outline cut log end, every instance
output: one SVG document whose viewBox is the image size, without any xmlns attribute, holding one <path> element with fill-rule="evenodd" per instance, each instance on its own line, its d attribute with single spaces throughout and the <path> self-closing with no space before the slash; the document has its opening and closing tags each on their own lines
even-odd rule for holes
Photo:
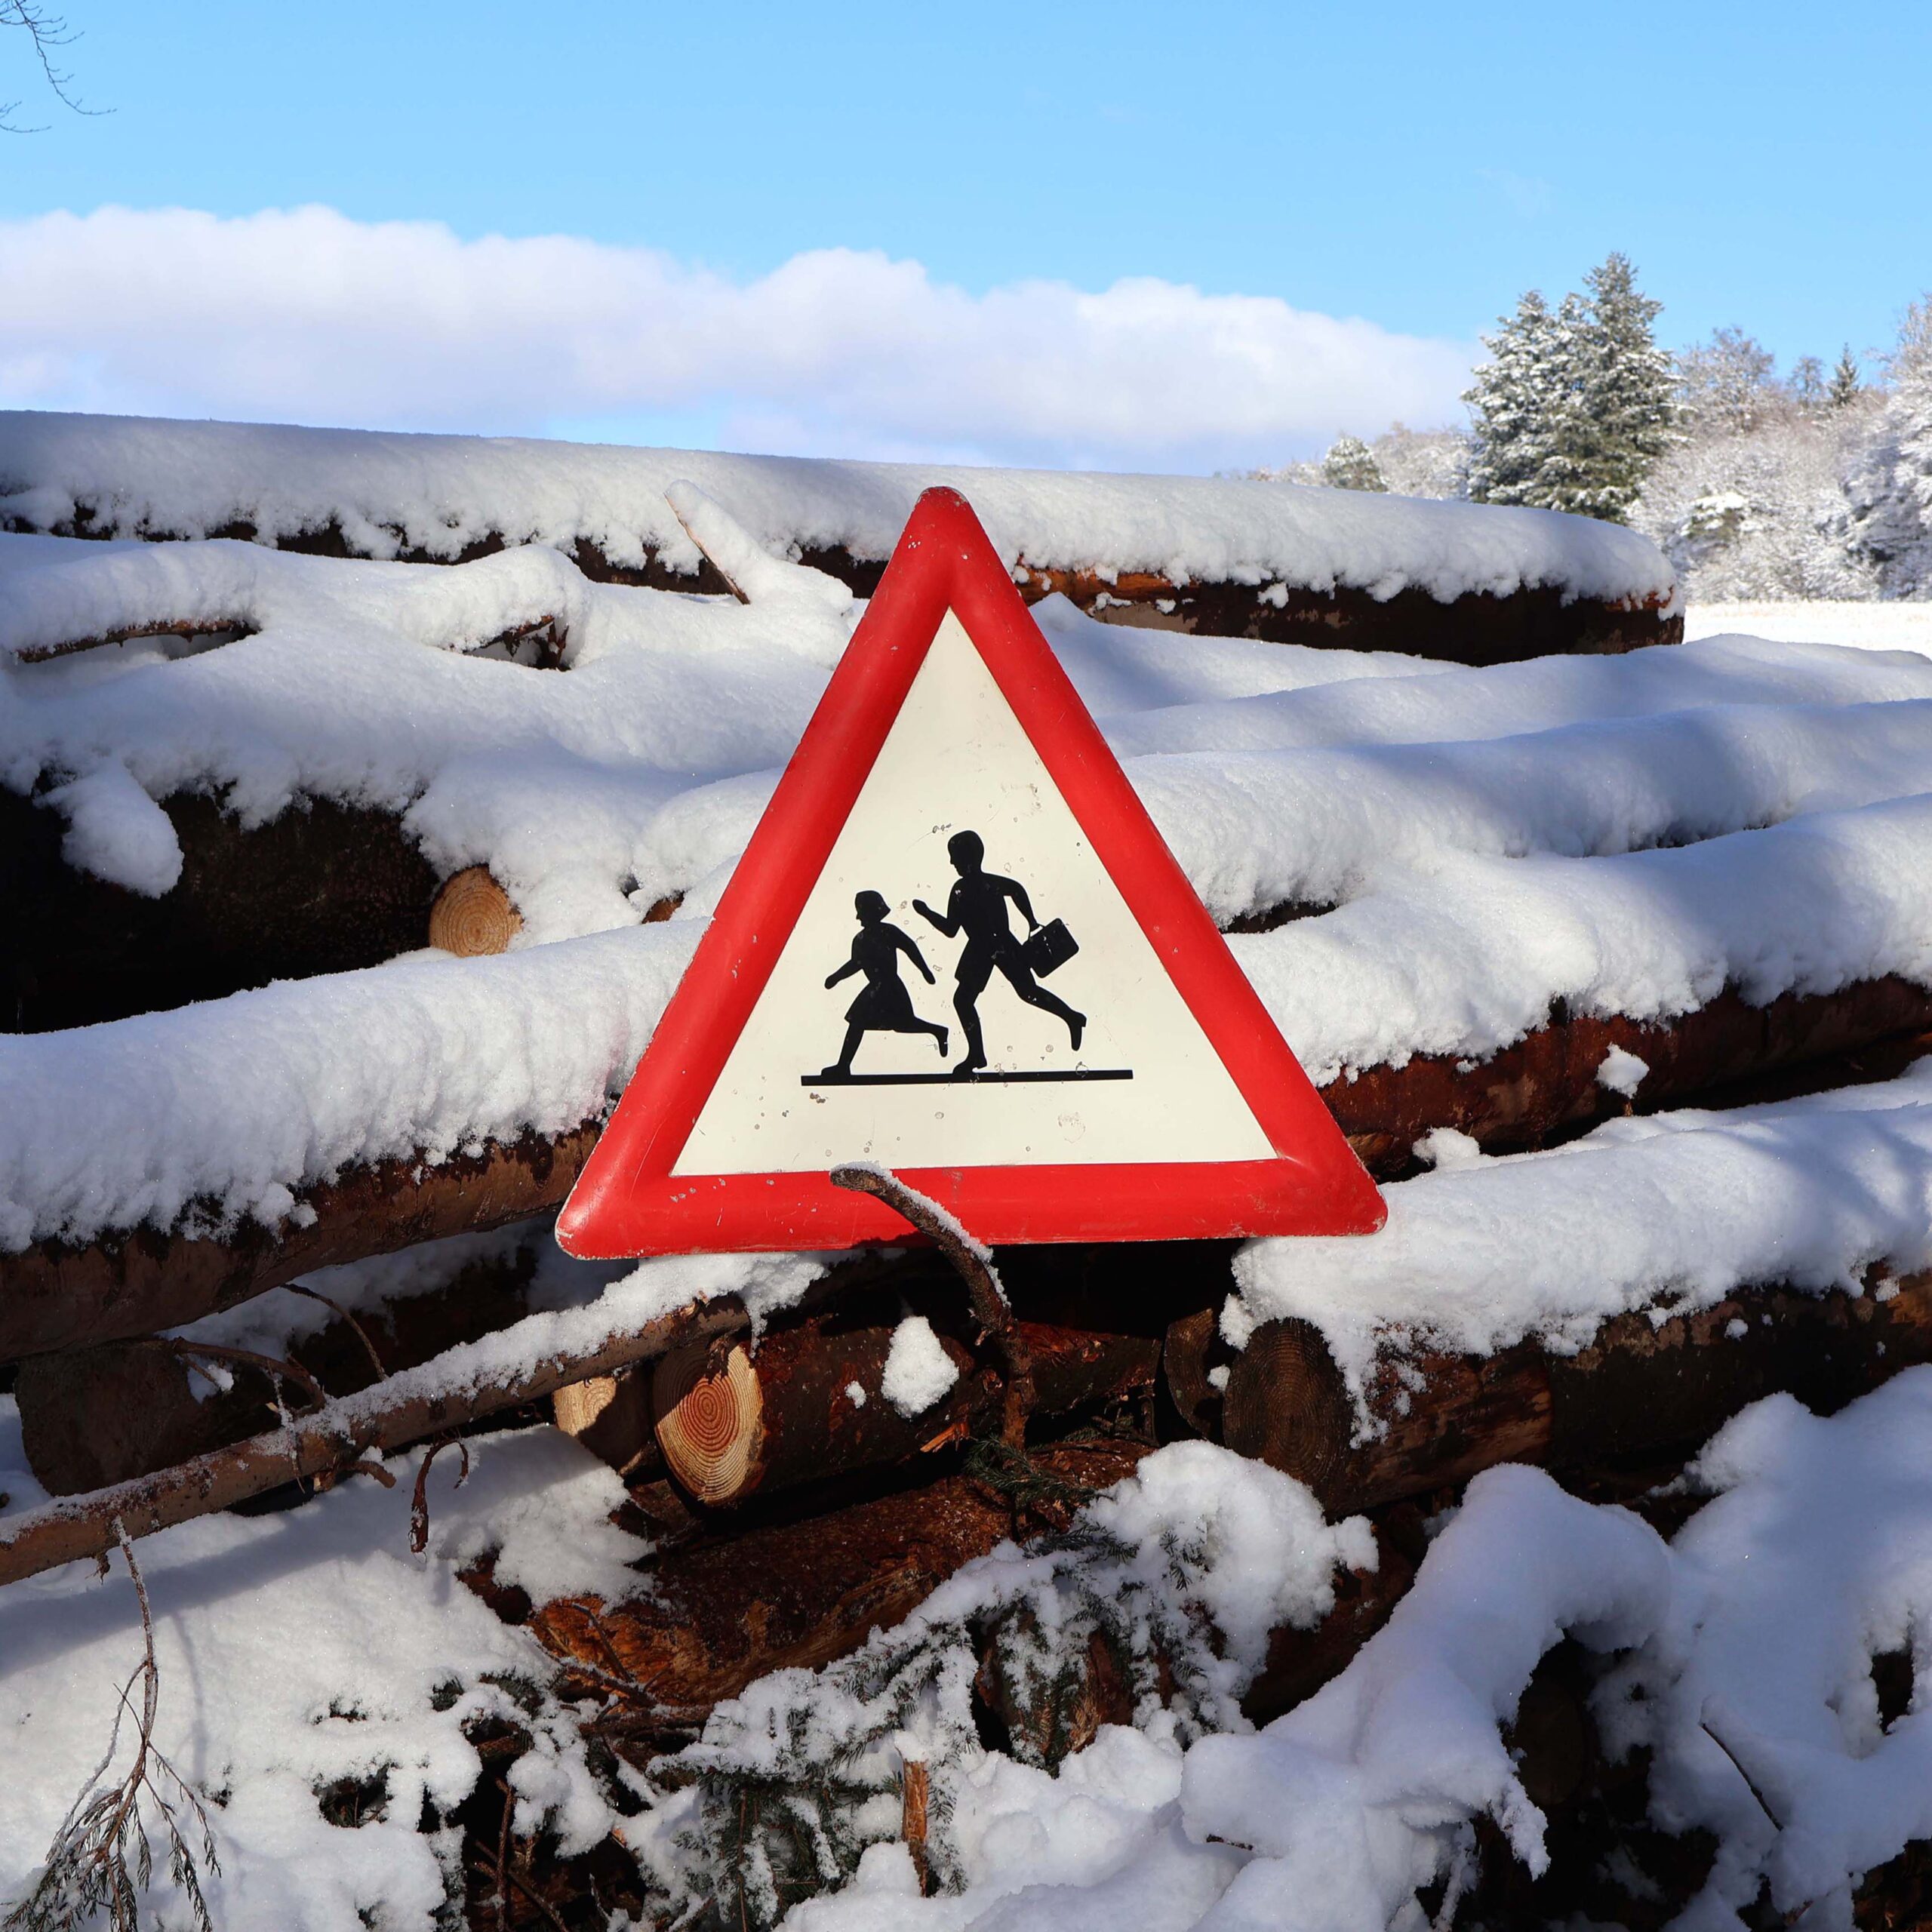
<svg viewBox="0 0 1932 1932">
<path fill-rule="evenodd" d="M 691 1348 L 664 1358 L 653 1372 L 652 1397 L 657 1441 L 669 1471 L 694 1498 L 703 1503 L 718 1504 L 734 1501 L 757 1484 L 763 1426 L 763 1398 L 761 1382 L 743 1347 L 734 1343 L 725 1349 Z"/>
<path fill-rule="evenodd" d="M 521 928 L 522 921 L 507 892 L 485 866 L 466 867 L 449 878 L 438 894 L 429 913 L 428 943 L 463 958 L 503 953 Z"/>
</svg>

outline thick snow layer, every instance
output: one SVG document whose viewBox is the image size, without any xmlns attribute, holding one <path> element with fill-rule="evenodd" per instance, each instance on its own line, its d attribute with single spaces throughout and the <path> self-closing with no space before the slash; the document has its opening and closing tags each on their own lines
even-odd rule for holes
<svg viewBox="0 0 1932 1932">
<path fill-rule="evenodd" d="M 539 441 L 21 412 L 0 412 L 0 518 L 28 531 L 62 528 L 85 504 L 97 531 L 120 535 L 203 537 L 244 522 L 267 541 L 337 526 L 353 549 L 381 558 L 407 549 L 447 558 L 490 537 L 568 547 L 582 537 L 617 563 L 636 568 L 654 552 L 675 569 L 695 570 L 699 552 L 664 501 L 672 483 L 687 479 L 723 506 L 768 551 L 842 546 L 862 558 L 888 557 L 921 490 L 947 484 L 969 497 L 1004 558 L 1038 567 L 1154 571 L 1175 580 L 1363 589 L 1382 598 L 1413 586 L 1440 598 L 1546 584 L 1574 596 L 1663 599 L 1674 595 L 1674 575 L 1660 550 L 1632 531 L 1580 518 L 1258 482 L 824 461 Z"/>
<path fill-rule="evenodd" d="M 1717 1302 L 1742 1284 L 1785 1284 L 1799 1290 L 1853 1289 L 1874 1266 L 1903 1272 L 1932 1266 L 1932 1060 L 1894 1081 L 1721 1113 L 1685 1109 L 1609 1123 L 1586 1137 L 1546 1152 L 1489 1158 L 1469 1149 L 1430 1172 L 1385 1188 L 1388 1222 L 1374 1236 L 1254 1241 L 1236 1257 L 1238 1295 L 1223 1317 L 1230 1335 L 1243 1340 L 1261 1320 L 1295 1315 L 1318 1325 L 1344 1371 L 1358 1389 L 1385 1338 L 1403 1339 L 1484 1355 L 1534 1335 L 1560 1352 L 1581 1349 L 1608 1317 L 1636 1309 L 1685 1312 Z"/>
<path fill-rule="evenodd" d="M 161 1683 L 156 1742 L 180 1774 L 208 1795 L 220 1875 L 203 1874 L 216 1924 L 346 1932 L 373 1923 L 428 1932 L 438 1917 L 460 1847 L 456 1830 L 419 1831 L 424 1809 L 445 1816 L 474 1788 L 481 1764 L 462 1727 L 497 1716 L 531 1730 L 537 1747 L 513 1771 L 521 1831 L 547 1817 L 567 1843 L 595 1843 L 617 1822 L 592 1782 L 571 1714 L 552 1703 L 518 1706 L 515 1686 L 546 1681 L 549 1662 L 537 1645 L 454 1582 L 456 1568 L 488 1547 L 539 1595 L 630 1582 L 645 1546 L 608 1521 L 624 1494 L 615 1475 L 566 1438 L 545 1430 L 471 1441 L 469 1481 L 453 1490 L 457 1459 L 444 1455 L 429 1478 L 431 1545 L 420 1558 L 408 1549 L 411 1461 L 398 1458 L 395 1491 L 355 1478 L 291 1515 L 205 1517 L 137 1546 L 153 1607 Z M 143 1654 L 135 1595 L 118 1555 L 104 1580 L 82 1564 L 10 1586 L 0 1596 L 0 1901 L 28 1889 L 61 1817 L 107 1744 L 119 1691 Z M 381 1778 L 381 1814 L 351 1830 L 324 1822 L 317 1794 L 339 1783 Z M 11 1398 L 0 1399 L 0 1484 L 17 1506 L 34 1500 Z M 125 1726 L 114 1775 L 126 1771 L 131 1743 Z"/>
<path fill-rule="evenodd" d="M 1932 1369 L 1914 1368 L 1828 1421 L 1777 1395 L 1745 1411 L 1716 1436 L 1693 1471 L 1693 1488 L 1715 1493 L 1669 1546 L 1634 1515 L 1571 1498 L 1540 1471 L 1505 1467 L 1478 1475 L 1433 1541 L 1411 1592 L 1339 1678 L 1263 1730 L 1180 1740 L 1158 1715 L 1143 1714 L 1135 1730 L 1109 1728 L 1052 1775 L 962 1740 L 928 1739 L 922 1752 L 952 1804 L 943 1820 L 961 1889 L 921 1900 L 902 1846 L 875 1844 L 845 1889 L 798 1907 L 786 1922 L 795 1932 L 1048 1932 L 1120 1925 L 1206 1932 L 1365 1932 L 1450 1924 L 1472 1864 L 1476 1820 L 1487 1817 L 1532 1872 L 1549 1865 L 1544 1818 L 1526 1793 L 1504 1734 L 1540 1659 L 1566 1634 L 1604 1662 L 1594 1706 L 1611 1750 L 1652 1752 L 1652 1822 L 1672 1832 L 1708 1829 L 1718 1845 L 1708 1883 L 1677 1924 L 1685 1932 L 1735 1932 L 1764 1880 L 1786 1921 L 1849 1927 L 1850 1892 L 1861 1876 L 1932 1831 L 1932 1716 L 1919 1707 L 1882 1725 L 1872 1669 L 1875 1656 L 1912 1647 L 1918 1671 L 1932 1615 Z M 836 1738 L 854 1715 L 836 1667 L 764 1679 L 737 1707 L 747 1734 Z M 1447 1881 L 1432 1922 L 1417 1894 Z M 911 1625 L 873 1639 L 886 1651 L 914 1635 Z M 1205 1495 L 1224 1480 L 1203 1462 Z"/>
<path fill-rule="evenodd" d="M 895 1327 L 881 1381 L 881 1394 L 902 1416 L 909 1419 L 924 1412 L 942 1398 L 958 1380 L 958 1369 L 941 1345 L 928 1318 L 922 1315 L 909 1315 Z"/>
<path fill-rule="evenodd" d="M 1781 1395 L 1743 1411 L 1714 1438 L 1692 1472 L 1694 1482 L 1718 1493 L 1675 1540 L 1671 1614 L 1649 1644 L 1598 1694 L 1598 1706 L 1613 1745 L 1654 1751 L 1652 1817 L 1669 1830 L 1709 1829 L 1721 1846 L 1705 1890 L 1679 1922 L 1684 1932 L 1730 1932 L 1767 1877 L 1774 1908 L 1789 1915 L 1814 1905 L 1808 1925 L 1849 1927 L 1852 1887 L 1910 1841 L 1932 1838 L 1932 1712 L 1925 1700 L 1927 1634 L 1932 1634 L 1932 1371 L 1913 1369 L 1828 1421 Z M 1909 1711 L 1883 1722 L 1872 1669 L 1875 1657 L 1909 1651 L 1916 1684 Z"/>
<path fill-rule="evenodd" d="M 229 999 L 73 1032 L 0 1038 L 0 1075 L 10 1100 L 0 1131 L 0 1247 L 16 1249 L 51 1235 L 85 1239 L 105 1226 L 171 1226 L 195 1206 L 216 1219 L 280 1222 L 295 1206 L 293 1188 L 358 1163 L 407 1156 L 441 1160 L 487 1135 L 555 1134 L 596 1115 L 626 1079 L 691 952 L 697 927 L 674 921 L 494 958 L 465 961 L 433 958 L 303 983 L 283 983 Z"/>
<path fill-rule="evenodd" d="M 1823 642 L 1869 651 L 1912 651 L 1932 657 L 1932 601 L 1810 600 L 1792 601 L 1692 603 L 1685 613 L 1687 640 L 1743 632 L 1755 638 L 1802 642 Z"/>
</svg>

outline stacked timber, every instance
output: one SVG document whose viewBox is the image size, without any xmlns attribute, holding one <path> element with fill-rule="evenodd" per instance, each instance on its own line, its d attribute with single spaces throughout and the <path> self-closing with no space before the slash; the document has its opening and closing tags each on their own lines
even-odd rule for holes
<svg viewBox="0 0 1932 1932">
<path fill-rule="evenodd" d="M 463 564 L 535 541 L 563 552 L 593 581 L 718 595 L 733 582 L 664 505 L 666 489 L 688 478 L 743 520 L 758 543 L 869 597 L 918 493 L 936 485 L 960 488 L 975 504 L 1029 601 L 1057 592 L 1103 620 L 1216 635 L 1411 652 L 1468 663 L 1491 664 L 1558 651 L 1611 652 L 1680 638 L 1683 623 L 1668 565 L 1634 532 L 1551 514 L 1369 497 L 1339 502 L 1334 492 L 1277 483 L 1104 476 L 727 456 L 709 453 L 475 439 L 0 412 L 0 494 L 8 497 L 7 528 L 79 537 L 238 538 L 315 556 Z"/>
<path fill-rule="evenodd" d="M 1853 1203 L 1838 1251 L 1783 1272 L 1740 1238 L 1716 1260 L 1666 1228 L 1671 1263 L 1550 1285 L 1513 1324 L 1444 1321 L 1371 1272 L 1345 1276 L 1318 1243 L 1262 1283 L 1235 1241 L 1009 1250 L 994 1257 L 1011 1318 L 990 1316 L 940 1253 L 904 1244 L 829 1264 L 787 1260 L 783 1292 L 725 1268 L 668 1312 L 571 1269 L 547 1232 L 689 952 L 682 897 L 708 904 L 850 631 L 924 473 L 660 453 L 517 451 L 523 484 L 457 439 L 352 439 L 184 425 L 100 429 L 0 417 L 0 492 L 53 507 L 42 528 L 78 537 L 186 537 L 146 551 L 80 543 L 1 568 L 19 592 L 0 613 L 6 677 L 36 696 L 0 797 L 9 976 L 0 1075 L 35 1096 L 30 1122 L 0 1123 L 0 1354 L 35 1472 L 57 1500 L 0 1530 L 0 1581 L 77 1559 L 214 1509 L 416 1469 L 420 1537 L 429 1457 L 469 1431 L 554 1426 L 620 1472 L 653 1588 L 531 1601 L 484 1558 L 465 1579 L 598 1705 L 598 1735 L 640 1767 L 668 1735 L 772 1669 L 847 1655 L 1004 1539 L 1063 1525 L 1149 1450 L 1193 1435 L 1270 1463 L 1307 1484 L 1331 1515 L 1366 1512 L 1379 1555 L 1315 1629 L 1275 1632 L 1255 1718 L 1293 1704 L 1337 1669 L 1390 1612 L 1420 1552 L 1424 1512 L 1506 1460 L 1660 1509 L 1654 1493 L 1726 1418 L 1767 1393 L 1832 1407 L 1932 1351 L 1932 1285 L 1907 1216 L 1863 1169 L 1835 1197 Z M 1352 503 L 1358 551 L 1319 502 L 1278 487 L 961 475 L 1018 581 L 1108 623 L 1194 633 L 1189 644 L 1096 629 L 1056 602 L 1042 613 L 1060 649 L 1324 1100 L 1398 1208 L 1376 1258 L 1417 1240 L 1423 1205 L 1509 1154 L 1543 1175 L 1510 1211 L 1478 1218 L 1497 1299 L 1558 1270 L 1540 1247 L 1558 1182 L 1684 1128 L 1691 1109 L 1855 1094 L 1895 1079 L 1932 1037 L 1932 910 L 1907 860 L 1931 832 L 1932 666 L 1730 646 L 1626 653 L 1677 635 L 1669 580 L 1623 534 L 1466 510 Z M 1133 1714 L 1103 1651 L 1029 1702 L 989 1667 L 979 1688 L 988 1733 L 1048 1761 Z M 949 1386 L 911 1412 L 888 1399 L 886 1364 L 915 1316 L 953 1371 Z M 1875 1097 L 1862 1131 L 1915 1173 L 1924 1096 Z M 1471 531 L 1500 547 L 1475 569 L 1431 579 L 1417 561 Z M 1501 669 L 1448 669 L 1275 645 L 1315 639 Z M 440 507 L 429 520 L 392 459 L 417 460 Z M 1691 1183 L 1630 1185 L 1667 1222 Z M 260 464 L 308 479 L 269 509 Z M 369 1263 L 405 1256 L 435 1278 L 406 1285 Z M 171 499 L 171 468 L 220 486 Z M 676 490 L 688 472 L 740 521 Z"/>
</svg>

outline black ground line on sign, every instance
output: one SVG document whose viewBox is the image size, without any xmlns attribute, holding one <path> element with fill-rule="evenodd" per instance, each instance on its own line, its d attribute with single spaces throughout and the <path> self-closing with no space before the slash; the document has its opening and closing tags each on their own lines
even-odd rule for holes
<svg viewBox="0 0 1932 1932">
<path fill-rule="evenodd" d="M 1131 1069 L 1081 1069 L 1068 1071 L 1033 1070 L 1011 1072 L 977 1071 L 967 1075 L 903 1073 L 801 1075 L 801 1085 L 807 1088 L 854 1085 L 925 1085 L 956 1087 L 976 1084 L 1059 1083 L 1075 1081 L 1130 1080 L 1134 1077 Z"/>
</svg>

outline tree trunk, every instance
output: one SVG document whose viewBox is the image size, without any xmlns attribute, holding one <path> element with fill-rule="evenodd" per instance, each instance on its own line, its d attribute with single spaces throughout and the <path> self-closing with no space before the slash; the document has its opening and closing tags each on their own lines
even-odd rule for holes
<svg viewBox="0 0 1932 1932">
<path fill-rule="evenodd" d="M 719 1341 L 663 1357 L 652 1373 L 652 1405 L 657 1440 L 669 1472 L 700 1503 L 724 1506 L 823 1477 L 907 1460 L 937 1444 L 998 1429 L 1004 1386 L 995 1367 L 979 1361 L 955 1334 L 939 1337 L 959 1378 L 932 1407 L 907 1417 L 887 1401 L 880 1385 L 895 1331 L 892 1324 L 853 1325 L 831 1314 L 768 1334 L 752 1348 L 740 1341 Z M 1032 1352 L 1035 1414 L 1057 1416 L 1151 1389 L 1159 1346 L 1150 1339 L 1020 1322 L 1018 1331 Z"/>
<path fill-rule="evenodd" d="M 337 1181 L 304 1190 L 303 1201 L 315 1217 L 304 1226 L 289 1220 L 273 1232 L 251 1222 L 225 1238 L 139 1229 L 82 1247 L 49 1241 L 0 1258 L 0 1360 L 142 1336 L 191 1321 L 321 1268 L 458 1234 L 491 1229 L 561 1204 L 601 1131 L 594 1121 L 552 1139 L 531 1134 L 428 1167 L 412 1157 L 347 1168 Z"/>
<path fill-rule="evenodd" d="M 1499 1462 L 1524 1461 L 1575 1471 L 1699 1442 L 1751 1401 L 1782 1389 L 1829 1412 L 1912 1364 L 1932 1360 L 1932 1274 L 1909 1277 L 1890 1299 L 1836 1292 L 1813 1297 L 1778 1290 L 1743 1291 L 1712 1308 L 1656 1326 L 1641 1312 L 1606 1321 L 1589 1348 L 1566 1356 L 1527 1342 L 1484 1358 L 1392 1347 L 1379 1361 L 1365 1393 L 1370 1432 L 1359 1441 L 1355 1404 L 1318 1330 L 1298 1319 L 1263 1324 L 1234 1361 L 1226 1392 L 1222 1433 L 1227 1446 L 1305 1481 L 1333 1516 L 1457 1482 Z"/>
</svg>

